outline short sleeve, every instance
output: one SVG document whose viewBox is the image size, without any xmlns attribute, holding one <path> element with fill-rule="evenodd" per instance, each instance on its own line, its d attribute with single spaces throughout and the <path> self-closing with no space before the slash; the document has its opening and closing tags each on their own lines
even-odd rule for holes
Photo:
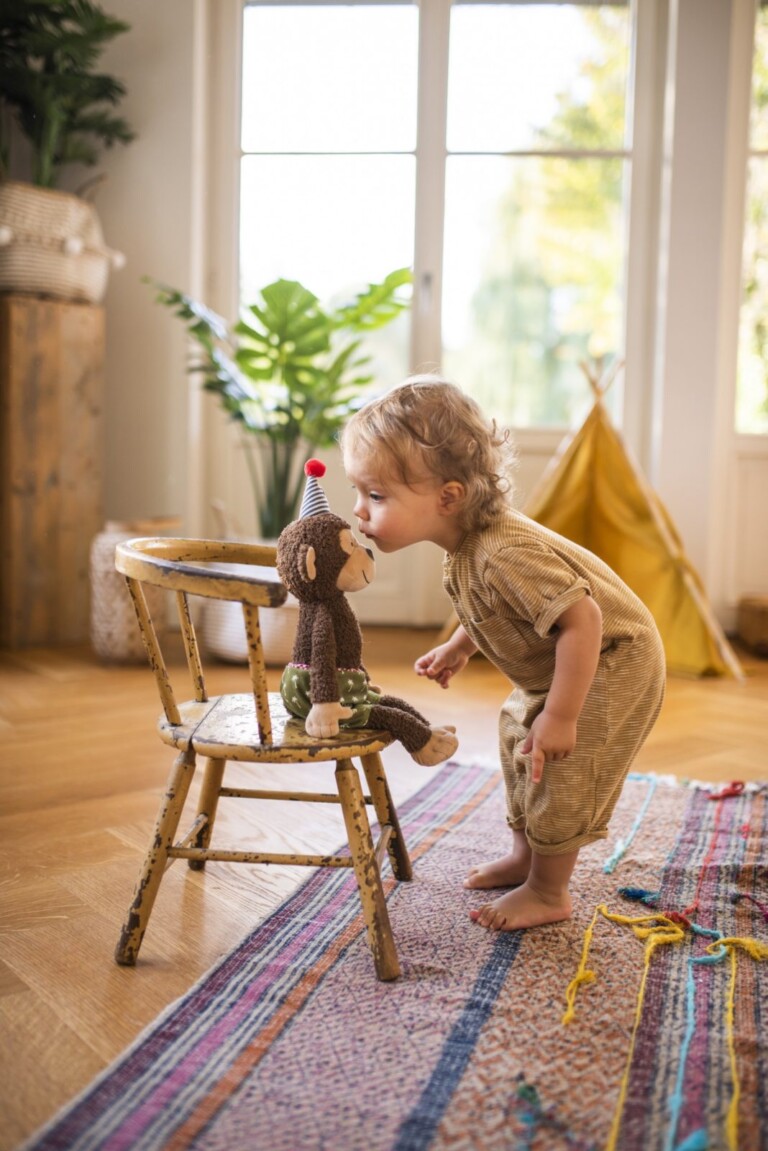
<svg viewBox="0 0 768 1151">
<path fill-rule="evenodd" d="M 591 591 L 588 581 L 568 563 L 565 558 L 545 546 L 528 545 L 521 547 L 510 547 L 495 554 L 486 566 L 485 581 L 496 599 L 495 609 L 501 614 L 511 614 L 529 622 L 539 637 L 545 638 L 565 611 Z"/>
</svg>

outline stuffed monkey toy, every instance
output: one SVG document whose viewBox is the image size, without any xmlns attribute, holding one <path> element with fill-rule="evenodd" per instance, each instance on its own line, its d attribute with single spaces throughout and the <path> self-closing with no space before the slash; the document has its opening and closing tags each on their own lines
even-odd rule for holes
<svg viewBox="0 0 768 1151">
<path fill-rule="evenodd" d="M 374 578 L 375 564 L 372 551 L 360 545 L 347 522 L 331 512 L 318 480 L 325 472 L 325 464 L 311 459 L 305 466 L 307 481 L 299 518 L 284 529 L 277 543 L 277 569 L 283 583 L 299 602 L 299 617 L 292 659 L 282 675 L 281 694 L 289 713 L 304 720 L 307 733 L 316 738 L 333 738 L 341 728 L 364 727 L 388 731 L 399 740 L 417 763 L 432 766 L 452 756 L 459 744 L 451 727 L 431 728 L 427 720 L 406 701 L 374 690 L 362 662 L 362 639 L 358 622 L 345 596 L 367 586 Z"/>
</svg>

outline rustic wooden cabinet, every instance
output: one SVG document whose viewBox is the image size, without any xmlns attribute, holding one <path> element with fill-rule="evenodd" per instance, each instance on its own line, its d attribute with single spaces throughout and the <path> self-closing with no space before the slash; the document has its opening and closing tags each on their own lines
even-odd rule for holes
<svg viewBox="0 0 768 1151">
<path fill-rule="evenodd" d="M 14 648 L 42 644 L 85 642 L 89 633 L 89 552 L 91 541 L 103 524 L 103 390 L 105 335 L 104 310 L 100 306 L 56 301 L 23 295 L 1 294 L 0 307 L 0 646 Z"/>
</svg>

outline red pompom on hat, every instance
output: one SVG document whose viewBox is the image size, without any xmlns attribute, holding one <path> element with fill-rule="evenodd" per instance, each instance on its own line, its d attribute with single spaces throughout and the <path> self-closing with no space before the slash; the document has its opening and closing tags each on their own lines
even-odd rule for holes
<svg viewBox="0 0 768 1151">
<path fill-rule="evenodd" d="M 330 513 L 330 507 L 325 494 L 318 482 L 318 478 L 322 477 L 326 471 L 326 466 L 322 461 L 313 458 L 307 461 L 304 468 L 307 478 L 300 511 L 300 519 L 323 513 Z"/>
</svg>

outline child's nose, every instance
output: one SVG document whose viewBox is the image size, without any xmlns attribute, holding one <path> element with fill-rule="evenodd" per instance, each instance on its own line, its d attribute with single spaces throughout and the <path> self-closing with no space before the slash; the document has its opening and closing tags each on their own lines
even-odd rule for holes
<svg viewBox="0 0 768 1151">
<path fill-rule="evenodd" d="M 367 516 L 364 503 L 359 497 L 355 502 L 353 509 L 353 514 L 359 519 L 366 520 Z"/>
</svg>

